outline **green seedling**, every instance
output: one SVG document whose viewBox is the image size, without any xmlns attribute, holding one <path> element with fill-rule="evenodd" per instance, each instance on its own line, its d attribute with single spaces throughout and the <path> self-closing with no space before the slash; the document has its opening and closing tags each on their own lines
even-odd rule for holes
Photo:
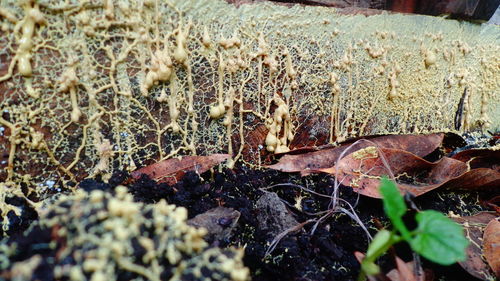
<svg viewBox="0 0 500 281">
<path fill-rule="evenodd" d="M 466 255 L 465 251 L 469 243 L 464 236 L 462 227 L 441 213 L 433 210 L 427 210 L 419 212 L 415 217 L 418 226 L 413 230 L 409 230 L 407 226 L 404 224 L 403 217 L 407 210 L 406 204 L 395 183 L 384 177 L 381 181 L 380 192 L 383 198 L 384 210 L 395 228 L 391 231 L 383 229 L 377 233 L 369 246 L 365 257 L 361 264 L 361 273 L 358 280 L 363 280 L 366 275 L 375 275 L 380 273 L 380 268 L 374 262 L 382 255 L 393 245 L 404 240 L 410 245 L 412 250 L 429 260 L 438 264 L 445 265 L 450 265 L 456 262 L 465 260 Z"/>
</svg>

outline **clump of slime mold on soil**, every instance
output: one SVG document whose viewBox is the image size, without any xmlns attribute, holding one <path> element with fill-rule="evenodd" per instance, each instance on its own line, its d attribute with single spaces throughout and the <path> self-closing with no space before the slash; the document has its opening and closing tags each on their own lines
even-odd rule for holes
<svg viewBox="0 0 500 281">
<path fill-rule="evenodd" d="M 29 228 L 24 239 L 16 242 L 0 244 L 0 269 L 10 268 L 13 280 L 43 279 L 74 280 L 202 280 L 226 280 L 243 281 L 248 279 L 250 271 L 242 265 L 243 250 L 232 248 L 222 250 L 215 247 L 210 249 L 203 238 L 206 233 L 204 228 L 195 228 L 186 224 L 187 212 L 186 208 L 169 205 L 163 199 L 153 205 L 134 202 L 133 197 L 124 186 L 117 186 L 114 193 L 96 189 L 88 193 L 80 189 L 74 194 L 61 196 L 43 211 L 40 220 Z M 49 252 L 55 252 L 52 262 L 40 255 Z M 31 252 L 38 250 L 39 254 L 29 256 Z M 35 241 L 36 245 L 22 241 Z"/>
</svg>

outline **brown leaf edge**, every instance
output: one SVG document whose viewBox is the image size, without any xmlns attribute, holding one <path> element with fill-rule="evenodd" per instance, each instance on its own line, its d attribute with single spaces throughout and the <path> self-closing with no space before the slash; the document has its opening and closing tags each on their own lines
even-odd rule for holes
<svg viewBox="0 0 500 281">
<path fill-rule="evenodd" d="M 444 157 L 438 161 L 434 162 L 429 162 L 411 153 L 399 149 L 379 148 L 377 151 L 377 157 L 359 159 L 352 153 L 342 158 L 336 166 L 325 169 L 319 169 L 319 171 L 331 174 L 337 176 L 339 180 L 344 185 L 353 187 L 354 191 L 366 196 L 377 198 L 381 198 L 378 190 L 380 177 L 384 175 L 390 175 L 390 172 L 394 174 L 399 189 L 405 192 L 410 192 L 416 197 L 437 188 L 467 189 L 465 190 L 494 188 L 500 186 L 500 172 L 487 168 L 480 168 L 468 171 L 467 163 L 447 157 Z M 384 166 L 381 154 L 386 159 L 389 170 Z"/>
<path fill-rule="evenodd" d="M 417 279 L 415 275 L 412 270 L 414 263 L 413 261 L 407 262 L 405 262 L 400 258 L 396 256 L 395 258 L 396 262 L 397 268 L 393 269 L 386 274 L 387 278 L 392 281 L 416 281 Z"/>
<path fill-rule="evenodd" d="M 465 235 L 471 242 L 466 250 L 466 260 L 459 262 L 460 266 L 470 274 L 475 277 L 482 280 L 493 280 L 495 279 L 488 265 L 483 257 L 483 248 L 480 246 L 484 244 L 482 240 L 484 230 L 489 222 L 496 217 L 495 212 L 480 212 L 472 216 L 456 217 L 452 217 L 453 220 L 463 226 L 465 231 Z"/>
<path fill-rule="evenodd" d="M 351 141 L 332 148 L 324 149 L 317 151 L 293 155 L 289 154 L 285 155 L 275 164 L 266 167 L 284 172 L 301 172 L 304 176 L 316 170 L 334 166 L 340 155 L 347 149 L 351 151 L 356 151 L 360 149 L 374 144 L 379 147 L 401 149 L 412 153 L 418 156 L 423 157 L 431 153 L 440 146 L 444 138 L 444 134 L 440 133 L 425 135 L 395 135 L 379 136 L 371 138 L 364 138 L 369 141 L 365 142 L 359 140 L 354 143 Z"/>
<path fill-rule="evenodd" d="M 165 182 L 169 184 L 175 184 L 187 171 L 195 171 L 200 174 L 225 161 L 230 158 L 230 154 L 213 154 L 206 156 L 186 156 L 178 158 L 167 159 L 153 164 L 139 169 L 131 173 L 132 178 L 139 179 L 142 175 L 146 175 L 153 179 L 157 180 L 159 182 Z"/>
<path fill-rule="evenodd" d="M 491 220 L 486 227 L 484 232 L 483 241 L 483 245 L 484 255 L 489 265 L 495 274 L 497 278 L 500 278 L 500 222 L 498 217 Z"/>
</svg>

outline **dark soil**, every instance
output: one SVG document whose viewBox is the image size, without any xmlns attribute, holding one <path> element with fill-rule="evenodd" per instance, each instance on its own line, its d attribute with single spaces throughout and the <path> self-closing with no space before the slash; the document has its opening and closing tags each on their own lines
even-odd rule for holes
<svg viewBox="0 0 500 281">
<path fill-rule="evenodd" d="M 238 210 L 241 214 L 238 224 L 230 237 L 221 241 L 212 241 L 213 245 L 245 247 L 245 265 L 250 268 L 253 280 L 356 280 L 359 270 L 359 264 L 353 255 L 355 251 L 365 252 L 368 244 L 366 232 L 345 214 L 336 214 L 326 220 L 311 234 L 312 223 L 306 225 L 302 230 L 288 235 L 281 240 L 270 256 L 264 256 L 270 242 L 275 238 L 273 234 L 260 228 L 257 219 L 259 211 L 255 203 L 264 192 L 260 190 L 276 184 L 294 184 L 303 186 L 318 193 L 330 194 L 334 185 L 334 178 L 328 175 L 315 175 L 302 178 L 297 175 L 283 173 L 272 170 L 251 169 L 245 166 L 238 166 L 233 170 L 225 169 L 219 172 L 206 172 L 200 176 L 192 172 L 187 173 L 176 185 L 159 184 L 145 176 L 131 183 L 126 183 L 130 176 L 126 173 L 116 173 L 108 183 L 93 179 L 86 179 L 79 183 L 78 187 L 88 191 L 98 189 L 113 192 L 114 187 L 120 184 L 126 184 L 136 200 L 147 203 L 157 202 L 164 197 L 167 202 L 188 208 L 189 219 L 217 206 L 224 206 Z M 422 209 L 433 209 L 446 213 L 451 211 L 459 215 L 470 215 L 483 209 L 477 200 L 492 198 L 492 193 L 458 193 L 445 190 L 436 190 L 412 200 L 414 207 Z M 290 211 L 299 223 L 315 217 L 304 213 L 313 213 L 327 210 L 330 199 L 311 194 L 296 187 L 288 186 L 280 186 L 266 191 L 276 192 L 281 199 L 288 203 Z M 35 254 L 39 254 L 46 258 L 54 256 L 55 252 L 42 247 L 33 247 L 33 245 L 46 245 L 50 240 L 50 234 L 46 231 L 32 232 L 27 238 L 19 235 L 20 230 L 25 229 L 32 220 L 36 219 L 36 213 L 27 207 L 26 212 L 17 224 L 16 233 L 12 232 L 9 240 L 18 242 L 23 249 L 13 260 L 22 260 Z M 380 200 L 359 196 L 348 187 L 342 187 L 340 197 L 352 204 L 357 204 L 355 209 L 360 218 L 374 236 L 378 227 L 388 225 Z M 437 280 L 475 280 L 459 266 L 443 267 L 424 260 L 423 267 L 430 270 Z M 39 280 L 53 280 L 51 264 L 44 262 L 35 272 Z M 408 261 L 412 259 L 411 251 L 403 245 L 397 245 L 396 252 L 398 256 Z M 386 271 L 395 267 L 391 255 L 386 255 L 379 262 Z M 302 197 L 300 205 L 302 212 L 294 207 L 298 197 Z"/>
</svg>

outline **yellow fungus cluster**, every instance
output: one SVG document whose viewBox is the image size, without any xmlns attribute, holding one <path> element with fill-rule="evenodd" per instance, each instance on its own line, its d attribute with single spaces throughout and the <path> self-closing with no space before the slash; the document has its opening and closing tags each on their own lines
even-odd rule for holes
<svg viewBox="0 0 500 281">
<path fill-rule="evenodd" d="M 274 112 L 273 118 L 269 120 L 268 124 L 269 131 L 266 137 L 265 142 L 268 151 L 276 153 L 282 153 L 290 151 L 287 145 L 293 138 L 293 125 L 291 120 L 291 116 L 287 105 L 283 99 L 276 95 L 273 100 L 273 102 L 277 107 Z"/>
<path fill-rule="evenodd" d="M 141 88 L 141 91 L 143 95 L 147 96 L 151 87 L 159 82 L 164 82 L 169 81 L 172 74 L 172 61 L 170 57 L 168 48 L 164 47 L 162 51 L 162 49 L 157 50 L 152 56 L 150 69 L 146 76 L 145 80 Z"/>
<path fill-rule="evenodd" d="M 33 46 L 33 38 L 35 30 L 37 24 L 40 25 L 45 23 L 45 19 L 43 15 L 40 11 L 38 5 L 31 0 L 24 0 L 20 1 L 24 9 L 25 14 L 20 27 L 22 31 L 22 36 L 19 40 L 19 44 L 16 56 L 17 57 L 18 69 L 19 73 L 24 76 L 32 76 L 31 55 L 31 50 Z"/>
<path fill-rule="evenodd" d="M 120 275 L 135 280 L 185 280 L 186 276 L 194 276 L 196 280 L 226 280 L 243 281 L 249 279 L 249 270 L 242 264 L 243 250 L 230 248 L 223 250 L 216 248 L 208 248 L 207 243 L 203 240 L 206 230 L 202 228 L 197 229 L 186 224 L 187 212 L 185 208 L 169 205 L 163 200 L 155 204 L 149 205 L 134 202 L 132 197 L 124 186 L 118 186 L 114 195 L 100 190 L 94 190 L 89 193 L 79 190 L 73 195 L 63 195 L 43 211 L 37 228 L 31 229 L 24 235 L 30 236 L 30 231 L 48 231 L 53 239 L 48 249 L 54 252 L 53 263 L 44 263 L 44 270 L 52 271 L 55 279 L 65 279 L 78 281 L 89 280 L 118 280 Z M 14 270 L 21 265 L 25 265 L 33 258 L 27 253 L 22 253 L 25 258 L 14 263 L 5 258 L 16 256 L 16 244 L 0 243 L 0 265 L 0 269 Z M 25 279 L 31 279 L 34 272 L 41 265 L 37 263 L 24 273 Z"/>
</svg>

